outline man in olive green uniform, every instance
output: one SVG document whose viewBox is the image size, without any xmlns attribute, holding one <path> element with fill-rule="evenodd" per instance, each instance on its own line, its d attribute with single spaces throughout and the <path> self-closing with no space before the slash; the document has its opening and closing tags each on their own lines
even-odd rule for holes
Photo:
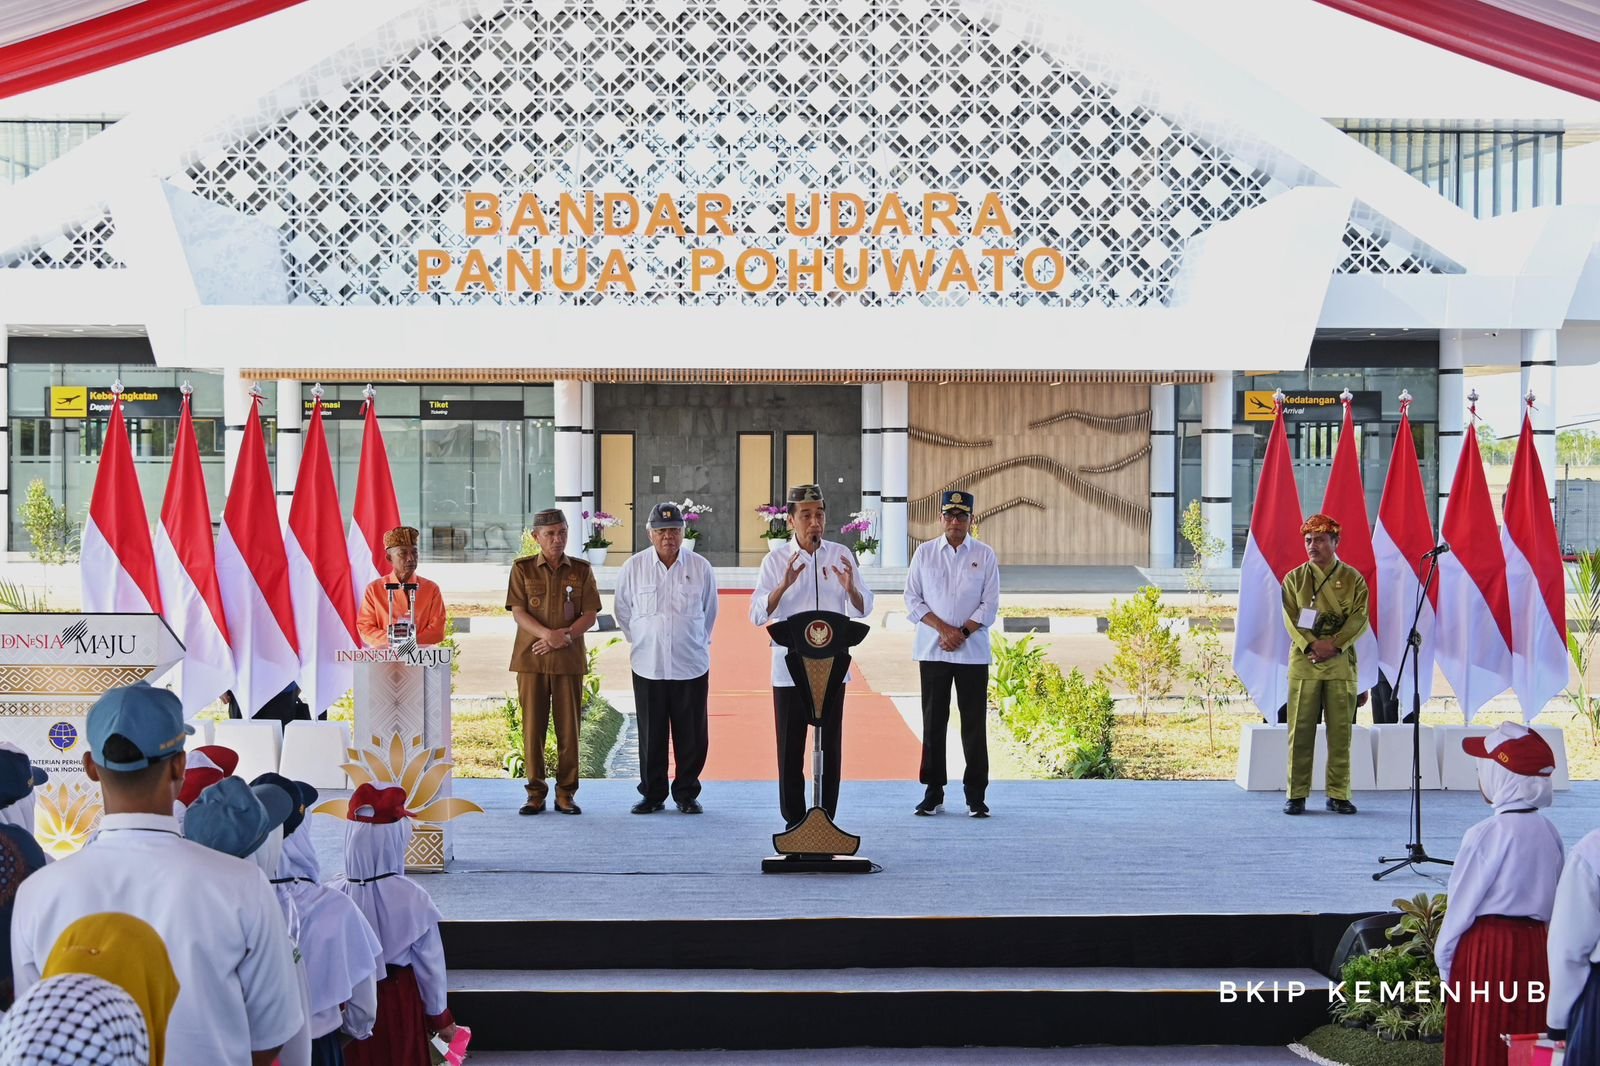
<svg viewBox="0 0 1600 1066">
<path fill-rule="evenodd" d="M 1356 639 L 1368 626 L 1368 588 L 1360 573 L 1337 559 L 1340 525 L 1326 515 L 1316 514 L 1301 527 L 1308 560 L 1284 578 L 1282 597 L 1284 620 L 1293 645 L 1288 666 L 1288 788 L 1284 814 L 1302 815 L 1311 781 L 1318 718 L 1327 726 L 1326 809 L 1341 814 L 1354 814 L 1358 810 L 1350 800 L 1350 748 L 1357 697 Z"/>
<path fill-rule="evenodd" d="M 524 816 L 542 813 L 548 791 L 544 750 L 548 727 L 553 711 L 557 745 L 556 791 L 555 810 L 563 814 L 582 814 L 573 797 L 578 787 L 579 715 L 583 682 L 587 664 L 583 633 L 595 624 L 601 603 L 592 569 L 586 561 L 565 555 L 568 528 L 562 511 L 550 508 L 535 515 L 533 532 L 540 549 L 538 555 L 517 559 L 512 565 L 506 603 L 518 625 L 510 667 L 516 673 L 523 720 L 525 762 L 529 777 L 526 787 L 527 801 L 518 811 Z"/>
</svg>

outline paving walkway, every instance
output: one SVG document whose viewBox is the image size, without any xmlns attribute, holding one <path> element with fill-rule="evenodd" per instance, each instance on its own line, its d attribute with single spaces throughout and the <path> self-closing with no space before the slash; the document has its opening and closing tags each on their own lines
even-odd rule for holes
<svg viewBox="0 0 1600 1066">
<path fill-rule="evenodd" d="M 764 631 L 748 623 L 749 593 L 724 591 L 720 596 L 718 620 L 713 635 L 709 710 L 710 752 L 703 780 L 775 780 L 775 746 L 770 647 Z M 859 668 L 849 684 L 844 741 L 844 774 L 847 780 L 915 780 L 920 756 L 920 739 L 913 733 L 891 699 L 875 691 Z"/>
</svg>

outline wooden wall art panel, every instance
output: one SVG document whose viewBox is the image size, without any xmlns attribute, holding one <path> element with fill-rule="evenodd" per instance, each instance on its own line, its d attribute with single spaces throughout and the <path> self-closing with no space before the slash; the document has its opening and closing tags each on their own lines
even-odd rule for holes
<svg viewBox="0 0 1600 1066">
<path fill-rule="evenodd" d="M 910 388 L 910 453 L 909 532 L 915 544 L 939 535 L 938 502 L 940 492 L 958 487 L 975 493 L 979 536 L 997 551 L 1003 564 L 1143 565 L 1148 562 L 1150 507 L 1149 386 L 1064 383 L 1058 386 L 913 384 Z"/>
</svg>

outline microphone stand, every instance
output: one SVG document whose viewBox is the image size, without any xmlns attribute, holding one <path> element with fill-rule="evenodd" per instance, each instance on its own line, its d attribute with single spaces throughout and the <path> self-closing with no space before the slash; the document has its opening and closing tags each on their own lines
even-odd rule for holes
<svg viewBox="0 0 1600 1066">
<path fill-rule="evenodd" d="M 1380 857 L 1378 862 L 1394 864 L 1371 876 L 1376 882 L 1400 869 L 1422 863 L 1432 863 L 1451 866 L 1453 861 L 1433 857 L 1428 854 L 1422 842 L 1422 812 L 1420 754 L 1420 648 L 1422 641 L 1418 628 L 1421 612 L 1436 574 L 1440 552 L 1436 550 L 1429 553 L 1430 565 L 1426 578 L 1419 590 L 1408 640 L 1408 646 L 1402 657 L 1399 673 L 1402 677 L 1407 654 L 1411 657 L 1413 677 L 1412 708 L 1413 742 L 1412 782 L 1410 792 L 1412 834 L 1404 857 Z"/>
</svg>

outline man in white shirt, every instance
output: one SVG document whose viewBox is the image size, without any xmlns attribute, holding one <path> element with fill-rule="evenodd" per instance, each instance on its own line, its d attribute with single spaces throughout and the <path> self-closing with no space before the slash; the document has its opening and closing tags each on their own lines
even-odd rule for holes
<svg viewBox="0 0 1600 1066">
<path fill-rule="evenodd" d="M 12 925 L 13 970 L 18 994 L 36 984 L 60 932 L 80 917 L 110 911 L 130 914 L 150 924 L 162 936 L 181 987 L 166 1030 L 167 1063 L 268 1066 L 304 1022 L 294 960 L 281 911 L 264 874 L 254 865 L 181 838 L 171 811 L 185 770 L 184 739 L 193 730 L 184 724 L 181 701 L 173 693 L 141 683 L 108 691 L 91 709 L 86 726 L 89 749 L 83 760 L 87 776 L 101 785 L 105 813 L 96 839 L 84 849 L 30 876 L 18 891 Z"/>
<path fill-rule="evenodd" d="M 923 723 L 923 743 L 919 781 L 925 785 L 925 795 L 913 813 L 930 817 L 941 810 L 947 778 L 946 742 L 952 683 L 960 716 L 960 734 L 965 764 L 963 784 L 970 817 L 987 818 L 990 812 L 985 799 L 988 780 L 986 722 L 988 667 L 992 657 L 989 632 L 998 615 L 999 577 L 995 551 L 969 535 L 974 499 L 967 491 L 945 491 L 941 499 L 942 536 L 918 546 L 909 568 L 904 595 L 910 621 L 917 626 L 913 656 L 919 665 Z"/>
<path fill-rule="evenodd" d="M 621 568 L 614 596 L 614 615 L 629 643 L 641 766 L 640 801 L 631 808 L 633 814 L 648 814 L 663 810 L 668 793 L 668 749 L 669 733 L 676 770 L 669 792 L 681 813 L 702 814 L 700 774 L 708 756 L 707 716 L 710 640 L 718 605 L 714 568 L 697 553 L 681 552 L 685 520 L 678 504 L 664 501 L 653 508 L 646 525 L 651 546 L 632 555 Z"/>
<path fill-rule="evenodd" d="M 822 540 L 826 505 L 818 485 L 791 486 L 787 497 L 788 520 L 794 535 L 790 548 L 769 553 L 763 564 L 750 604 L 750 620 L 759 627 L 813 610 L 831 611 L 858 619 L 872 612 L 874 597 L 861 578 L 853 552 L 841 544 Z M 797 825 L 806 813 L 804 766 L 809 715 L 785 663 L 786 649 L 772 645 L 772 680 L 776 723 L 780 807 L 787 826 Z M 839 791 L 842 748 L 843 686 L 823 710 L 821 741 L 824 763 L 822 806 L 830 817 L 835 816 Z"/>
</svg>

